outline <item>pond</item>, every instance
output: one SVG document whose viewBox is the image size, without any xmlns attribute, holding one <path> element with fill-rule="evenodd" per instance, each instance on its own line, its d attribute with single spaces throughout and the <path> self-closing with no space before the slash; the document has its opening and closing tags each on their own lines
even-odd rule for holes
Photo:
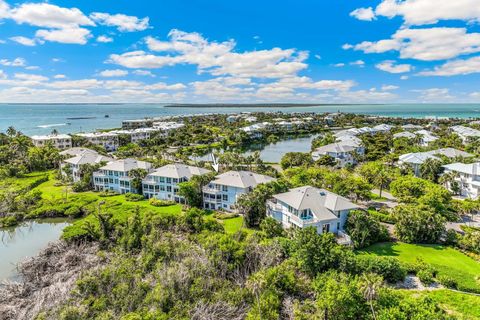
<svg viewBox="0 0 480 320">
<path fill-rule="evenodd" d="M 55 218 L 53 219 L 47 219 L 27 221 L 15 227 L 9 228 L 4 228 L 0 229 L 0 282 L 4 280 L 15 280 L 17 276 L 16 268 L 16 264 L 29 257 L 35 256 L 37 254 L 51 242 L 58 240 L 64 227 L 71 223 L 63 218 Z"/>
<path fill-rule="evenodd" d="M 292 138 L 265 145 L 257 144 L 259 145 L 252 145 L 246 150 L 244 150 L 244 154 L 247 155 L 251 154 L 256 151 L 260 151 L 260 158 L 264 161 L 270 163 L 279 163 L 284 154 L 290 152 L 310 152 L 311 148 L 311 143 L 314 138 L 319 135 L 312 135 L 308 136 L 296 137 Z M 202 156 L 196 157 L 191 156 L 191 159 L 196 160 L 213 161 L 210 153 L 207 154 Z M 223 152 L 223 150 L 218 150 L 215 152 Z"/>
</svg>

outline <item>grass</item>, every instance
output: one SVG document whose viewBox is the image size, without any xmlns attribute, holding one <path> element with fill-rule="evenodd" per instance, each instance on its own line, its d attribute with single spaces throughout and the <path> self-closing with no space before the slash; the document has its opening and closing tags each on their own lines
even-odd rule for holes
<svg viewBox="0 0 480 320">
<path fill-rule="evenodd" d="M 221 223 L 223 223 L 225 230 L 226 233 L 232 233 L 232 234 L 238 231 L 242 228 L 243 224 L 243 217 L 241 216 L 240 216 L 233 218 L 229 219 L 221 220 Z"/>
<path fill-rule="evenodd" d="M 461 252 L 452 248 L 439 245 L 423 245 L 400 243 L 379 243 L 360 251 L 361 254 L 371 254 L 383 256 L 396 256 L 400 261 L 409 262 L 415 262 L 416 258 L 420 258 L 437 269 L 439 275 L 446 275 L 456 280 L 460 290 L 469 291 L 480 291 L 480 284 L 478 278 L 480 275 L 480 263 L 479 263 Z"/>
<path fill-rule="evenodd" d="M 5 190 L 19 191 L 29 189 L 39 181 L 49 174 L 49 172 L 35 172 L 24 175 L 22 178 L 6 178 L 1 180 L 0 187 L 0 191 Z"/>
<path fill-rule="evenodd" d="M 442 289 L 443 290 L 421 291 L 402 290 L 406 294 L 410 294 L 414 296 L 427 296 L 434 300 L 441 308 L 445 310 L 451 315 L 455 316 L 456 319 L 466 320 L 475 319 L 480 319 L 480 296 L 478 296 Z"/>
</svg>

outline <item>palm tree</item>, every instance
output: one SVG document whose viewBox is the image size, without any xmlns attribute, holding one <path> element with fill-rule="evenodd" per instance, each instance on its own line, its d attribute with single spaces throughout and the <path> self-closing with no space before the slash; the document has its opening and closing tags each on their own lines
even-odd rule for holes
<svg viewBox="0 0 480 320">
<path fill-rule="evenodd" d="M 455 182 L 455 179 L 459 176 L 457 172 L 451 171 L 453 172 L 448 172 L 439 177 L 439 183 L 443 185 L 447 188 L 454 182 Z"/>
<path fill-rule="evenodd" d="M 376 319 L 376 314 L 373 305 L 373 301 L 377 299 L 378 295 L 378 292 L 382 285 L 383 281 L 382 277 L 374 274 L 363 274 L 361 280 L 362 278 L 362 290 L 364 299 L 369 303 L 372 313 L 373 318 Z"/>
<path fill-rule="evenodd" d="M 14 137 L 17 133 L 16 129 L 12 126 L 10 126 L 6 131 L 7 135 L 10 137 Z"/>
<path fill-rule="evenodd" d="M 50 134 L 55 136 L 59 134 L 57 133 L 59 133 L 57 129 L 54 129 L 50 132 L 52 133 Z"/>
</svg>

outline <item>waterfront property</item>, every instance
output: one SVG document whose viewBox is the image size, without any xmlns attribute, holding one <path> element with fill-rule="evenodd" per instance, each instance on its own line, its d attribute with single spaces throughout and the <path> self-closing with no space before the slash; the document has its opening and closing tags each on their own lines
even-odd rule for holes
<svg viewBox="0 0 480 320">
<path fill-rule="evenodd" d="M 148 199 L 154 197 L 163 200 L 172 200 L 180 203 L 184 203 L 184 198 L 178 195 L 178 184 L 190 180 L 193 176 L 206 174 L 210 172 L 209 170 L 202 168 L 178 163 L 165 165 L 148 174 L 142 182 L 143 195 Z"/>
<path fill-rule="evenodd" d="M 100 191 L 104 191 L 108 190 L 117 192 L 122 194 L 125 193 L 138 193 L 138 190 L 132 184 L 132 177 L 128 174 L 135 169 L 143 169 L 149 173 L 152 169 L 152 163 L 141 161 L 130 158 L 125 159 L 113 161 L 104 166 L 100 167 L 99 170 L 93 173 L 93 181 L 95 190 Z"/>
<path fill-rule="evenodd" d="M 399 157 L 398 163 L 401 165 L 408 165 L 413 169 L 415 176 L 420 176 L 421 165 L 428 159 L 441 160 L 440 155 L 451 159 L 460 157 L 467 158 L 471 157 L 474 155 L 457 149 L 451 148 L 442 148 L 440 149 L 434 150 L 426 152 L 421 152 L 404 154 Z"/>
<path fill-rule="evenodd" d="M 458 126 L 454 126 L 450 128 L 451 131 L 455 133 L 462 139 L 464 143 L 468 143 L 472 140 L 480 137 L 480 131 L 472 128 L 459 125 Z"/>
<path fill-rule="evenodd" d="M 32 143 L 37 147 L 42 147 L 48 144 L 50 144 L 55 147 L 59 149 L 67 149 L 72 147 L 72 141 L 71 136 L 70 136 L 66 134 L 53 134 L 49 135 L 37 135 L 31 136 Z"/>
<path fill-rule="evenodd" d="M 353 165 L 357 163 L 356 155 L 360 156 L 364 155 L 365 151 L 364 147 L 360 145 L 353 139 L 349 140 L 345 139 L 345 140 L 322 146 L 316 149 L 312 153 L 312 157 L 314 161 L 316 161 L 325 156 L 329 156 L 333 158 L 336 162 L 339 167 L 343 167 L 347 165 Z"/>
<path fill-rule="evenodd" d="M 267 215 L 282 223 L 285 228 L 303 228 L 313 226 L 319 234 L 330 232 L 339 235 L 342 241 L 350 242 L 344 231 L 345 224 L 350 211 L 359 207 L 345 198 L 329 191 L 309 186 L 305 186 L 297 188 L 291 189 L 287 192 L 274 195 L 271 199 L 267 201 Z"/>
<path fill-rule="evenodd" d="M 251 191 L 258 185 L 262 183 L 266 183 L 276 180 L 273 178 L 268 176 L 246 171 L 229 171 L 219 175 L 207 185 L 203 187 L 203 192 L 204 208 L 214 210 L 223 210 L 232 212 L 236 211 L 235 205 L 239 196 Z"/>
<path fill-rule="evenodd" d="M 110 133 L 121 135 L 126 135 L 130 137 L 130 141 L 133 143 L 137 143 L 140 141 L 152 138 L 154 134 L 160 131 L 160 129 L 156 128 L 137 128 L 139 129 L 127 130 L 120 130 L 110 131 Z"/>
<path fill-rule="evenodd" d="M 258 139 L 263 137 L 264 133 L 272 129 L 272 124 L 268 122 L 264 122 L 262 123 L 258 123 L 241 128 L 242 132 L 243 131 L 249 136 L 254 139 Z"/>
<path fill-rule="evenodd" d="M 480 162 L 472 163 L 462 163 L 458 162 L 442 166 L 444 169 L 444 174 L 448 174 L 453 173 L 454 179 L 456 183 L 456 187 L 460 193 L 461 196 L 473 199 L 477 199 L 480 194 Z M 453 189 L 452 182 L 448 182 L 448 187 L 451 191 L 455 191 Z"/>
<path fill-rule="evenodd" d="M 67 159 L 63 161 L 62 168 L 62 172 L 65 173 L 66 171 L 66 167 L 69 167 L 71 172 L 70 171 L 71 177 L 73 182 L 77 182 L 81 180 L 82 177 L 81 170 L 82 165 L 90 164 L 91 165 L 106 163 L 110 162 L 115 160 L 113 158 L 104 156 L 97 153 L 96 151 L 85 148 L 83 152 L 73 157 Z"/>
<path fill-rule="evenodd" d="M 162 134 L 164 136 L 168 135 L 169 133 L 170 132 L 181 128 L 185 126 L 183 123 L 181 123 L 170 121 L 159 121 L 153 123 L 153 128 L 159 130 Z"/>
<path fill-rule="evenodd" d="M 82 133 L 76 134 L 79 136 L 85 139 L 90 143 L 96 145 L 102 146 L 103 147 L 108 151 L 114 151 L 118 148 L 119 144 L 118 134 L 110 132 L 95 132 L 93 133 Z"/>
</svg>

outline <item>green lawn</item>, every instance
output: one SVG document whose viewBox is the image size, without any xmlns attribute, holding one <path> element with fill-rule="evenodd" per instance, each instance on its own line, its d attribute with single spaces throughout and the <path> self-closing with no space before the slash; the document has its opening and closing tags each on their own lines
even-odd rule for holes
<svg viewBox="0 0 480 320">
<path fill-rule="evenodd" d="M 480 263 L 465 255 L 459 251 L 452 248 L 439 245 L 421 245 L 401 243 L 379 243 L 358 252 L 365 254 L 372 254 L 384 256 L 396 256 L 400 261 L 410 262 L 414 262 L 417 257 L 421 258 L 426 262 L 435 267 L 438 271 L 439 275 L 446 275 L 456 280 L 461 290 L 480 290 Z"/>
<path fill-rule="evenodd" d="M 428 296 L 438 303 L 440 307 L 452 315 L 459 319 L 465 320 L 476 319 L 480 319 L 480 296 L 471 295 L 442 289 L 443 290 L 421 291 L 402 290 L 406 294 L 410 294 L 414 296 L 421 296 L 425 295 Z"/>
<path fill-rule="evenodd" d="M 233 218 L 229 219 L 221 220 L 221 223 L 223 223 L 225 230 L 226 233 L 234 233 L 238 231 L 242 228 L 243 224 L 243 217 L 241 216 L 240 216 Z"/>
</svg>

